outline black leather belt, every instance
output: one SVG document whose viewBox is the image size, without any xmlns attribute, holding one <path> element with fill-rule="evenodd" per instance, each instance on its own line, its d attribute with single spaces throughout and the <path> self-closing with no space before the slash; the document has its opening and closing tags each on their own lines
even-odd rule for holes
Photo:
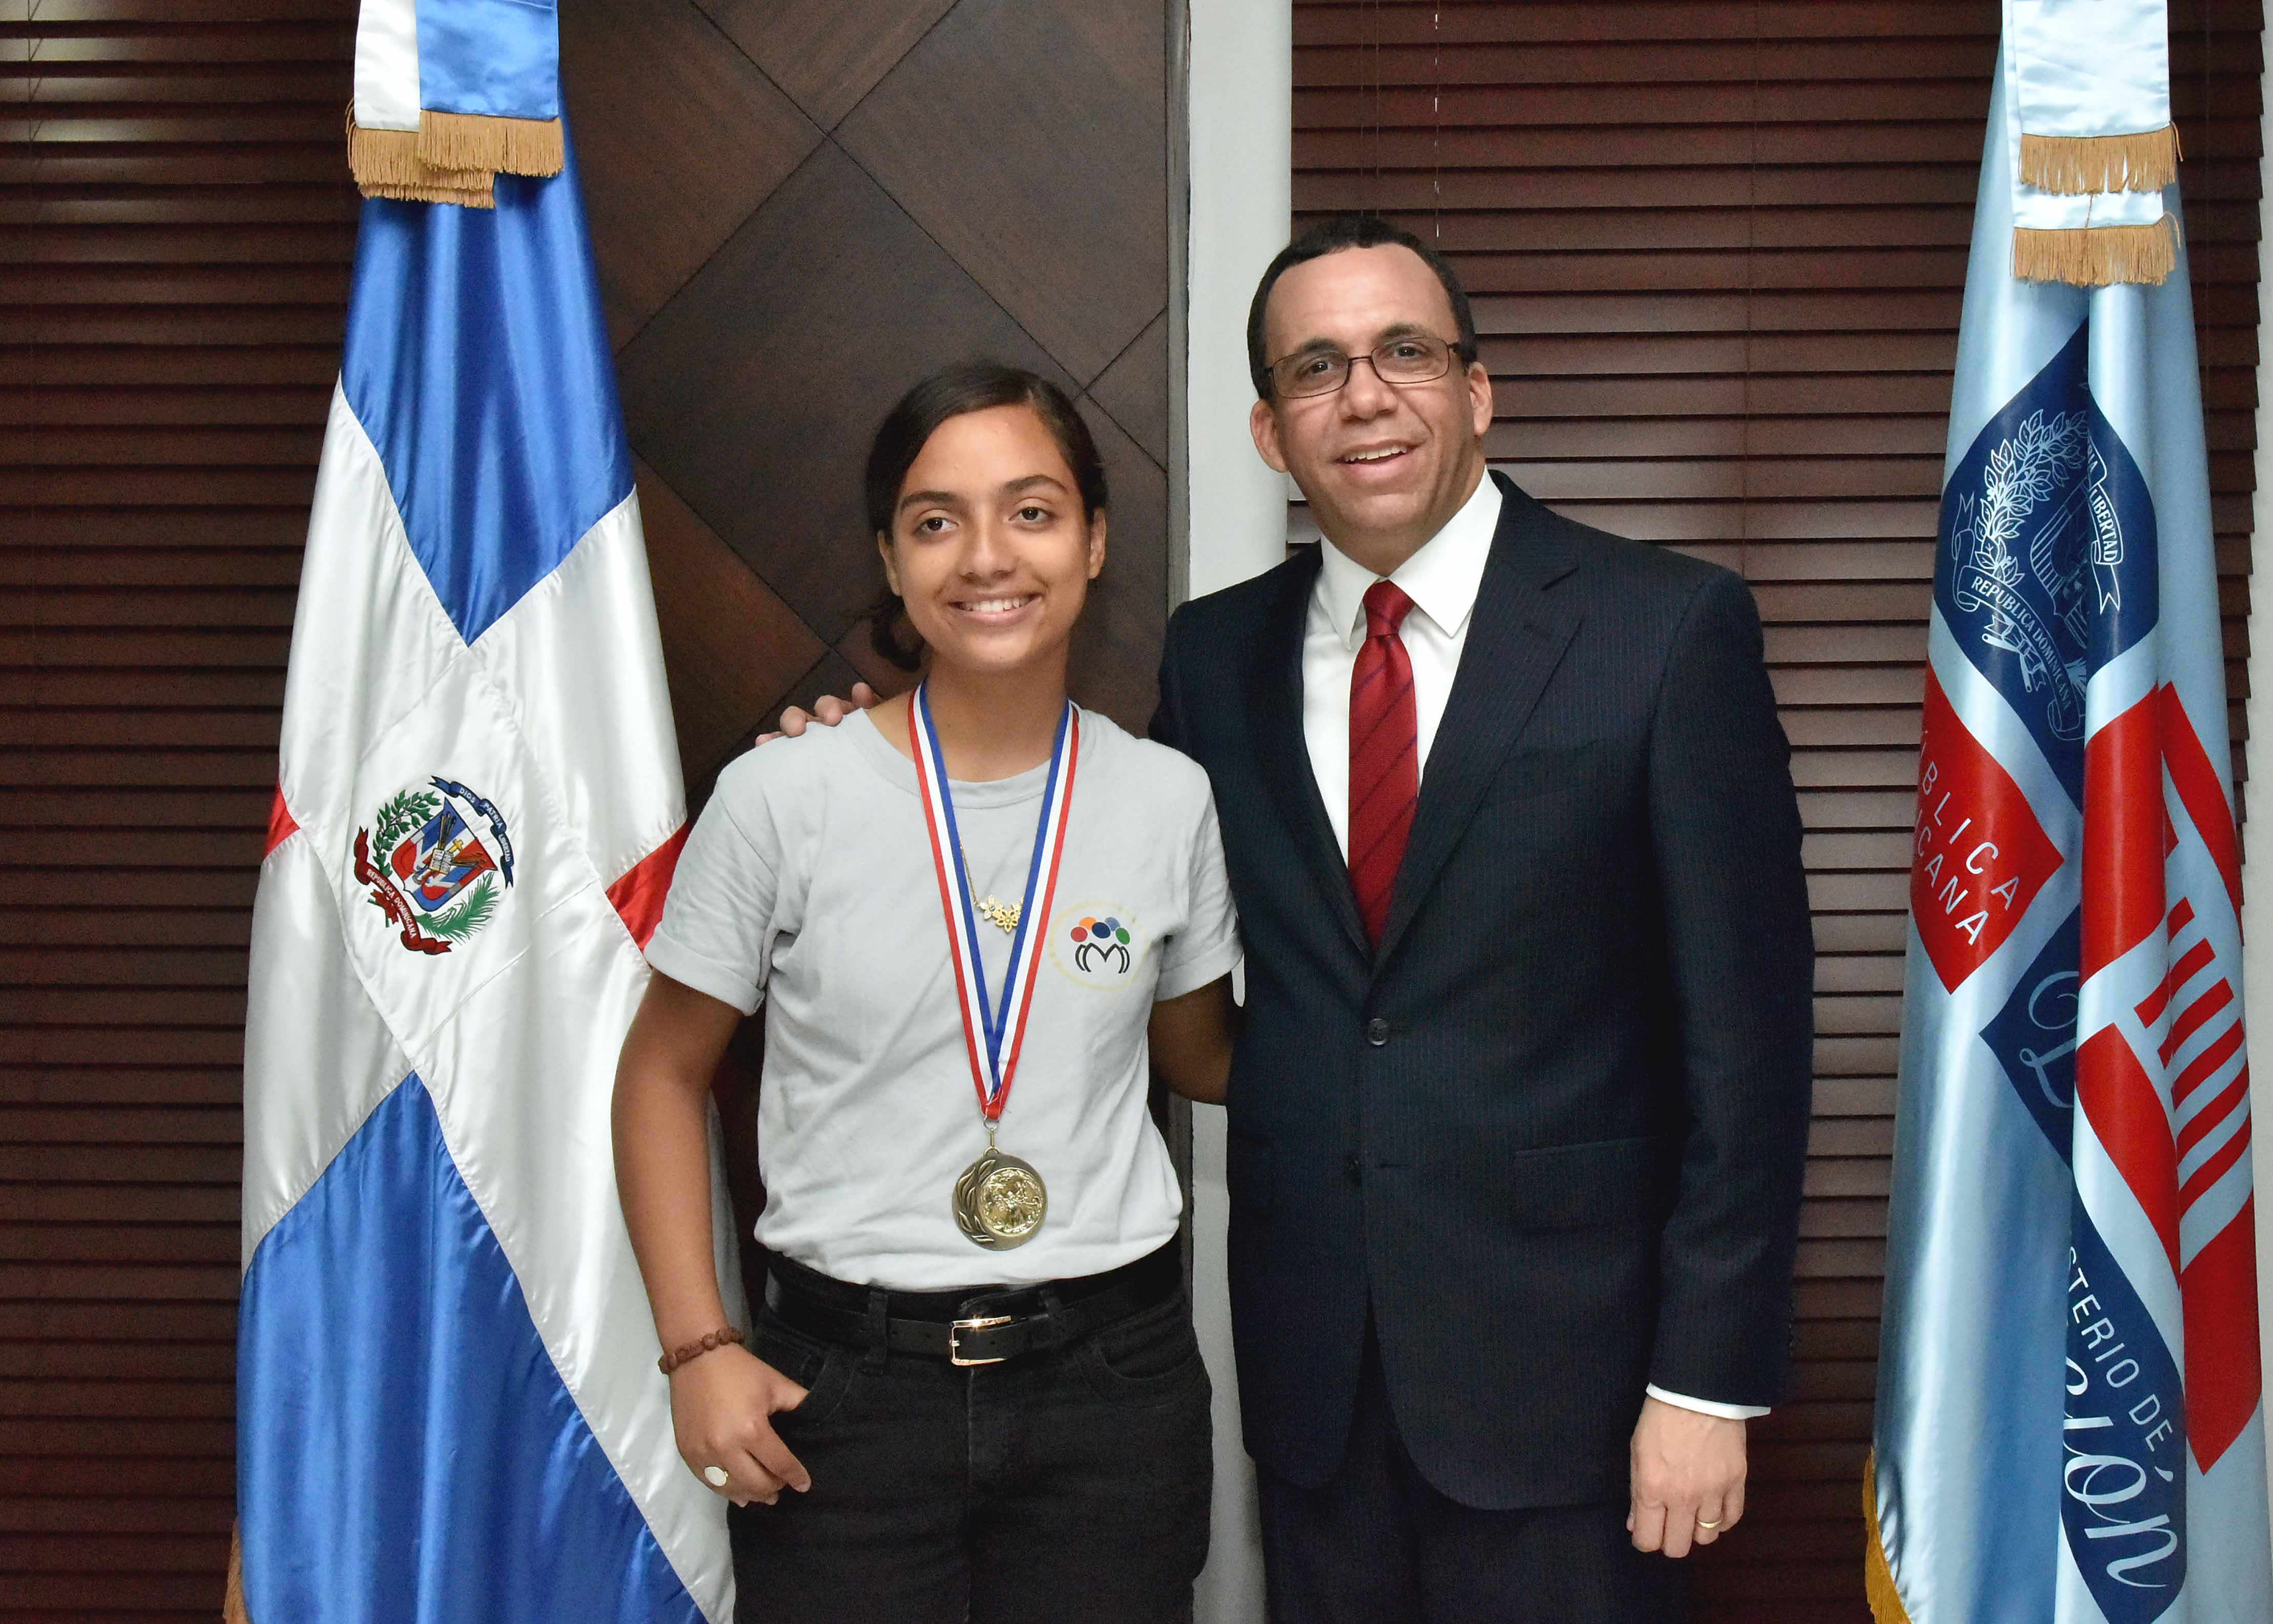
<svg viewBox="0 0 2273 1624">
<path fill-rule="evenodd" d="M 890 1291 L 839 1282 L 779 1256 L 769 1257 L 769 1305 L 784 1324 L 807 1335 L 865 1350 L 881 1344 L 891 1351 L 943 1358 L 960 1367 L 992 1365 L 1030 1352 L 1065 1347 L 1091 1333 L 1170 1298 L 1182 1286 L 1179 1246 L 1173 1241 L 1144 1258 L 1106 1273 L 1032 1286 L 926 1292 Z"/>
</svg>

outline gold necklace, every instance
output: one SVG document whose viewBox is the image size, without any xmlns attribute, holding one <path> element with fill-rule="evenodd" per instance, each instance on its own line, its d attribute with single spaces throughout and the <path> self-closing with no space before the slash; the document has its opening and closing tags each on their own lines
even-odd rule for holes
<svg viewBox="0 0 2273 1624">
<path fill-rule="evenodd" d="M 990 892 L 975 902 L 975 909 L 979 917 L 1006 934 L 1015 935 L 1022 916 L 1022 905 L 1004 903 Z M 975 883 L 971 878 L 966 853 L 958 846 L 958 859 L 963 867 L 966 887 L 975 890 Z"/>
</svg>

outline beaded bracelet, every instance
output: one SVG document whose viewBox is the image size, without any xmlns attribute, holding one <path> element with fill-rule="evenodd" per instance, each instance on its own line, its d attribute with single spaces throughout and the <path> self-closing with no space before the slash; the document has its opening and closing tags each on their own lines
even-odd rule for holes
<svg viewBox="0 0 2273 1624">
<path fill-rule="evenodd" d="M 744 1343 L 743 1332 L 732 1327 L 724 1327 L 707 1334 L 700 1339 L 664 1355 L 657 1360 L 659 1371 L 667 1375 L 695 1358 L 723 1345 Z"/>
</svg>

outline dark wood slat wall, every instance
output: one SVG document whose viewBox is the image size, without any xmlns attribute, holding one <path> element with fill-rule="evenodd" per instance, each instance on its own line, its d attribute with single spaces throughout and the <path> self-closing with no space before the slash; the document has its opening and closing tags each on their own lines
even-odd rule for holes
<svg viewBox="0 0 2273 1624">
<path fill-rule="evenodd" d="M 1567 4 L 1300 0 L 1296 7 L 1294 204 L 1298 221 L 1350 207 L 1388 213 L 1451 253 L 1472 293 L 1498 400 L 1491 455 L 1529 491 L 1583 521 L 1723 561 L 1752 583 L 1801 791 L 1819 953 L 1816 1114 L 1800 1264 L 1796 1398 L 1756 1430 L 1748 1526 L 1702 1563 L 1700 1618 L 1759 1624 L 1863 1621 L 1859 1489 L 1873 1393 L 1924 632 L 1951 371 L 1999 13 L 1992 1 Z M 2231 0 L 2173 4 L 2173 71 L 2209 441 L 2237 772 L 2240 764 L 2256 350 L 2260 7 Z"/>
<path fill-rule="evenodd" d="M 314 466 L 338 356 L 356 202 L 342 170 L 341 127 L 353 35 L 352 0 L 18 0 L 0 7 L 0 1619 L 212 1617 L 218 1608 L 231 1518 L 242 1032 L 247 914 L 274 778 L 278 705 Z"/>
</svg>

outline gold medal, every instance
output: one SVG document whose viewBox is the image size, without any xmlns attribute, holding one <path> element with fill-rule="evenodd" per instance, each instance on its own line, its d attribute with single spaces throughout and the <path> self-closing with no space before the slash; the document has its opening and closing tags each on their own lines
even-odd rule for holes
<svg viewBox="0 0 2273 1624">
<path fill-rule="evenodd" d="M 1023 1159 L 997 1151 L 991 1137 L 987 1150 L 963 1171 L 955 1184 L 952 1205 L 956 1222 L 964 1235 L 976 1244 L 995 1251 L 1020 1246 L 1037 1234 L 1047 1214 L 1047 1193 L 1039 1172 Z"/>
<path fill-rule="evenodd" d="M 944 758 L 931 723 L 926 683 L 918 687 L 909 710 L 910 753 L 914 758 L 954 970 L 967 1056 L 987 1138 L 987 1149 L 956 1179 L 950 1203 L 958 1228 L 974 1244 L 997 1251 L 1023 1245 L 1041 1229 L 1048 1210 L 1046 1185 L 1033 1165 L 995 1148 L 995 1132 L 1016 1071 L 1038 969 L 1038 939 L 1026 905 L 1035 903 L 1041 919 L 1049 917 L 1069 816 L 1073 782 L 1079 758 L 1078 710 L 1068 701 L 1054 748 L 1022 902 L 1008 905 L 991 894 L 977 899 L 956 823 Z M 975 934 L 979 919 L 1013 936 L 999 1006 L 991 999 Z"/>
</svg>

